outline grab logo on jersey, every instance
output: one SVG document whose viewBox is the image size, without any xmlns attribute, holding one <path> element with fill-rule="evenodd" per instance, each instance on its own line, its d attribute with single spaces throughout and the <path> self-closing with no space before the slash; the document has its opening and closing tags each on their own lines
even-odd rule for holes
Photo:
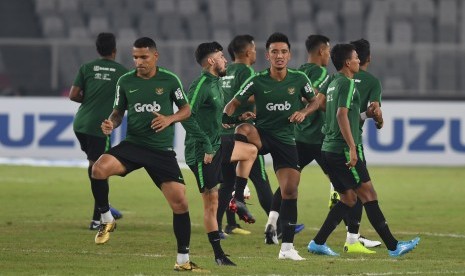
<svg viewBox="0 0 465 276">
<path fill-rule="evenodd" d="M 266 109 L 269 111 L 281 111 L 290 110 L 290 109 L 292 105 L 286 101 L 282 104 L 274 103 L 267 103 L 266 105 Z"/>
<path fill-rule="evenodd" d="M 136 103 L 134 106 L 135 111 L 138 112 L 157 112 L 161 110 L 161 106 L 155 101 L 154 100 L 153 104 L 146 104 Z"/>
</svg>

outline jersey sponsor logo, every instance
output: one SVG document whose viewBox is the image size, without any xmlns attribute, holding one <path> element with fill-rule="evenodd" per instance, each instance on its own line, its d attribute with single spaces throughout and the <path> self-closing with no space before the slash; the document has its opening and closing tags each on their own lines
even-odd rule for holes
<svg viewBox="0 0 465 276">
<path fill-rule="evenodd" d="M 162 95 L 164 92 L 164 88 L 157 88 L 156 87 L 155 92 L 157 95 Z"/>
<path fill-rule="evenodd" d="M 357 83 L 361 83 L 361 80 L 359 79 L 354 79 L 354 82 Z"/>
<path fill-rule="evenodd" d="M 327 89 L 327 93 L 331 92 L 335 90 L 335 87 L 331 87 Z"/>
<path fill-rule="evenodd" d="M 111 81 L 110 74 L 106 73 L 95 73 L 94 78 L 95 79 L 102 80 Z"/>
<path fill-rule="evenodd" d="M 175 92 L 175 96 L 177 100 L 181 100 L 185 98 L 184 97 L 181 89 L 179 88 L 177 88 Z"/>
<path fill-rule="evenodd" d="M 313 93 L 313 90 L 310 84 L 307 82 L 304 87 L 305 91 L 307 94 L 312 93 Z"/>
<path fill-rule="evenodd" d="M 288 92 L 291 96 L 292 95 L 295 93 L 295 87 L 290 87 L 288 88 Z"/>
<path fill-rule="evenodd" d="M 114 68 L 107 67 L 103 67 L 96 65 L 93 68 L 93 70 L 97 72 L 100 71 L 107 71 L 114 72 L 117 70 Z"/>
<path fill-rule="evenodd" d="M 248 83 L 242 90 L 242 91 L 238 94 L 242 96 L 253 84 L 253 80 L 252 82 Z"/>
<path fill-rule="evenodd" d="M 128 91 L 130 92 L 128 93 L 133 93 L 138 91 L 140 89 L 133 89 Z"/>
<path fill-rule="evenodd" d="M 279 103 L 281 104 L 275 103 L 267 103 L 266 105 L 266 109 L 269 111 L 281 111 L 290 110 L 290 109 L 292 106 L 289 102 L 285 101 L 285 103 Z"/>
<path fill-rule="evenodd" d="M 142 112 L 157 112 L 161 110 L 161 106 L 155 101 L 154 100 L 153 104 L 146 104 L 136 103 L 134 106 L 134 110 L 139 113 Z"/>
</svg>

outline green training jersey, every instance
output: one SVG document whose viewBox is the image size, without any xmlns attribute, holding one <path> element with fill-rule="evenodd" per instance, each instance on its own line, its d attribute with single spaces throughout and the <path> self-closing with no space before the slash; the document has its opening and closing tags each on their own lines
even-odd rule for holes
<svg viewBox="0 0 465 276">
<path fill-rule="evenodd" d="M 303 97 L 309 100 L 315 96 L 309 79 L 303 72 L 291 69 L 287 69 L 287 73 L 285 77 L 282 81 L 277 81 L 270 76 L 270 70 L 268 69 L 251 77 L 244 83 L 239 91 L 235 96 L 243 105 L 250 96 L 254 95 L 256 110 L 256 127 L 271 135 L 283 143 L 291 145 L 295 145 L 294 124 L 289 121 L 289 117 L 295 112 L 301 109 L 301 98 Z"/>
<path fill-rule="evenodd" d="M 324 117 L 325 115 L 323 111 L 317 110 L 312 114 L 307 117 L 303 122 L 295 126 L 295 135 L 296 141 L 309 144 L 322 144 L 324 136 L 321 130 L 324 123 Z M 303 72 L 307 75 L 311 82 L 314 88 L 315 88 L 321 93 L 326 90 L 329 83 L 329 76 L 326 68 L 313 63 L 306 63 L 298 69 Z M 302 109 L 306 104 L 302 102 Z"/>
<path fill-rule="evenodd" d="M 170 71 L 161 67 L 157 67 L 155 76 L 149 79 L 145 79 L 141 78 L 136 75 L 136 70 L 131 71 L 121 77 L 118 82 L 114 108 L 121 111 L 128 110 L 127 117 L 128 121 L 126 141 L 154 150 L 173 150 L 174 134 L 174 125 L 169 126 L 160 132 L 156 132 L 151 127 L 151 122 L 155 117 L 154 112 L 167 116 L 174 114 L 173 103 L 178 107 L 182 107 L 188 103 L 184 93 L 182 85 L 178 77 Z"/>
<path fill-rule="evenodd" d="M 234 63 L 227 66 L 227 71 L 226 75 L 220 79 L 220 85 L 222 89 L 224 96 L 224 105 L 226 105 L 234 96 L 239 90 L 242 84 L 249 78 L 255 74 L 254 70 L 249 66 L 245 64 L 241 63 Z M 236 117 L 247 111 L 254 111 L 254 105 L 249 103 L 245 103 L 236 109 L 235 113 L 231 116 Z M 234 134 L 235 129 L 233 128 L 225 129 L 227 128 L 222 128 L 221 135 L 227 135 Z"/>
<path fill-rule="evenodd" d="M 102 121 L 107 118 L 111 114 L 115 95 L 116 84 L 119 78 L 128 71 L 124 66 L 112 60 L 106 59 L 97 59 L 81 66 L 72 86 L 80 87 L 83 92 L 83 100 L 75 116 L 73 127 L 74 131 L 100 137 L 105 137 L 101 129 Z"/>
<path fill-rule="evenodd" d="M 193 81 L 189 89 L 188 96 L 192 112 L 191 119 L 185 123 L 190 123 L 195 129 L 199 129 L 203 136 L 203 140 L 193 136 L 191 131 L 187 131 L 185 141 L 185 157 L 187 165 L 192 165 L 198 162 L 203 161 L 205 153 L 215 153 L 219 148 L 221 143 L 220 134 L 222 127 L 222 114 L 224 107 L 224 98 L 219 84 L 219 78 L 203 70 L 200 77 Z"/>
<path fill-rule="evenodd" d="M 336 73 L 327 90 L 326 101 L 326 109 L 325 124 L 323 130 L 325 136 L 322 147 L 322 150 L 330 152 L 339 153 L 344 152 L 344 148 L 349 148 L 341 132 L 337 119 L 337 112 L 339 107 L 343 107 L 348 108 L 348 117 L 351 131 L 355 144 L 360 144 L 359 139 L 360 106 L 360 97 L 353 79 L 350 79 L 341 73 Z"/>
<path fill-rule="evenodd" d="M 380 81 L 370 73 L 361 69 L 359 72 L 354 75 L 355 84 L 360 95 L 360 113 L 366 112 L 369 102 L 379 102 L 381 107 L 381 92 L 382 90 Z M 361 121 L 360 126 L 360 143 L 362 143 L 362 136 L 364 121 Z"/>
</svg>

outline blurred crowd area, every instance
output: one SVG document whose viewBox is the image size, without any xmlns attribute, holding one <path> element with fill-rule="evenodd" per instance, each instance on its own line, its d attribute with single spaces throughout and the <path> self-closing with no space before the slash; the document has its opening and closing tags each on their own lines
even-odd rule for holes
<svg viewBox="0 0 465 276">
<path fill-rule="evenodd" d="M 160 51 L 160 65 L 168 68 L 178 74 L 186 87 L 201 71 L 194 59 L 194 50 L 200 42 L 216 40 L 226 47 L 233 35 L 249 33 L 256 38 L 258 58 L 254 67 L 257 71 L 266 68 L 267 63 L 264 57 L 264 42 L 272 32 L 279 31 L 288 35 L 291 41 L 293 57 L 290 66 L 297 67 L 306 61 L 305 38 L 311 34 L 322 34 L 328 36 L 333 44 L 365 38 L 372 42 L 372 66 L 368 69 L 382 80 L 385 96 L 400 97 L 447 98 L 465 98 L 465 1 L 455 0 L 24 0 L 18 1 L 0 0 L 0 62 L 0 95 L 49 96 L 66 95 L 81 64 L 98 57 L 94 45 L 95 36 L 101 32 L 113 32 L 117 36 L 118 50 L 117 60 L 129 68 L 132 67 L 131 46 L 136 37 L 147 36 L 154 38 Z"/>
</svg>

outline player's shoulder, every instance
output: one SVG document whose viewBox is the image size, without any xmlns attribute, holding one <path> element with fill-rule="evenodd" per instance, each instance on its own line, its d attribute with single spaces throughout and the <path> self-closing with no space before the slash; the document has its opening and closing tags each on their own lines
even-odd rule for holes
<svg viewBox="0 0 465 276">
<path fill-rule="evenodd" d="M 165 67 L 157 66 L 158 73 L 162 76 L 168 79 L 180 80 L 177 74 L 166 68 Z"/>
<path fill-rule="evenodd" d="M 123 81 L 127 81 L 136 77 L 136 69 L 133 69 L 129 71 L 122 75 L 121 76 L 119 79 L 119 82 Z"/>
</svg>

